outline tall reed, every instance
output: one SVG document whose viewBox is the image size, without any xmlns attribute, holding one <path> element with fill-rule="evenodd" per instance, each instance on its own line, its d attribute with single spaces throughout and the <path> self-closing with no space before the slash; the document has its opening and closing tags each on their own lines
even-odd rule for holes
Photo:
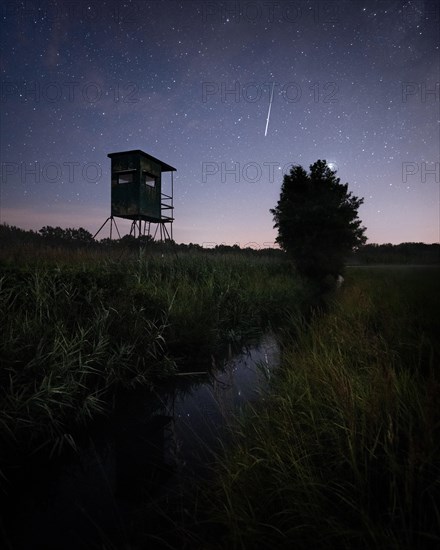
<svg viewBox="0 0 440 550">
<path fill-rule="evenodd" d="M 437 548 L 440 542 L 440 413 L 437 404 L 440 397 L 439 350 L 437 339 L 440 272 L 434 268 L 416 271 L 409 269 L 405 271 L 383 270 L 350 270 L 346 287 L 337 297 L 327 313 L 314 317 L 295 342 L 285 342 L 282 365 L 268 392 L 262 395 L 258 407 L 250 407 L 234 428 L 235 444 L 220 457 L 216 469 L 217 481 L 209 495 L 207 518 L 217 527 L 214 548 L 233 548 L 412 549 Z"/>
<path fill-rule="evenodd" d="M 155 385 L 159 380 L 174 373 L 179 366 L 203 353 L 208 357 L 223 342 L 240 342 L 256 334 L 269 324 L 277 326 L 287 311 L 299 309 L 307 301 L 308 291 L 303 283 L 291 275 L 291 266 L 286 262 L 263 257 L 215 256 L 188 253 L 179 255 L 132 256 L 116 261 L 112 258 L 93 257 L 56 263 L 7 262 L 0 266 L 0 434 L 2 453 L 12 449 L 11 461 L 15 460 L 15 453 L 43 445 L 55 451 L 67 443 L 73 446 L 75 427 L 108 409 L 106 395 L 117 386 Z"/>
</svg>

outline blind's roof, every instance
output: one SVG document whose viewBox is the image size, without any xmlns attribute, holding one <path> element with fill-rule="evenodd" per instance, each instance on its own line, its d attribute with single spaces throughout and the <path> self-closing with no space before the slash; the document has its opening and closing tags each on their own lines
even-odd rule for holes
<svg viewBox="0 0 440 550">
<path fill-rule="evenodd" d="M 117 152 L 108 154 L 108 157 L 112 158 L 114 157 L 121 156 L 129 154 L 138 154 L 143 156 L 157 163 L 161 166 L 161 172 L 173 171 L 177 171 L 175 168 L 160 160 L 140 150 L 131 150 L 129 151 Z"/>
</svg>

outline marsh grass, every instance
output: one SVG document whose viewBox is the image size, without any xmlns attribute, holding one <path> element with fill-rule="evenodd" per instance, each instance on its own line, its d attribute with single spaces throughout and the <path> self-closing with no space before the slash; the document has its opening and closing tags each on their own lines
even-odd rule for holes
<svg viewBox="0 0 440 550">
<path fill-rule="evenodd" d="M 439 350 L 437 336 L 440 332 L 438 313 L 440 272 L 438 268 L 369 270 L 361 268 L 349 271 L 345 288 L 338 293 L 328 312 L 311 319 L 306 330 L 298 331 L 297 342 L 285 341 L 281 368 L 256 406 L 250 406 L 234 427 L 234 444 L 223 452 L 216 465 L 216 482 L 208 493 L 206 518 L 216 534 L 210 548 L 413 549 L 437 548 L 440 543 L 440 414 L 437 405 L 440 395 Z"/>
<path fill-rule="evenodd" d="M 153 386 L 200 356 L 210 357 L 216 347 L 229 342 L 241 342 L 270 325 L 279 326 L 289 311 L 299 309 L 306 303 L 311 292 L 298 278 L 292 277 L 292 267 L 286 262 L 263 257 L 250 258 L 237 255 L 180 254 L 132 255 L 117 259 L 86 251 L 74 259 L 68 250 L 63 262 L 59 251 L 55 261 L 51 256 L 46 262 L 40 256 L 31 262 L 9 256 L 0 266 L 0 443 L 2 450 L 1 463 L 15 463 L 18 454 L 43 448 L 54 454 L 67 445 L 75 449 L 75 432 L 92 418 L 108 410 L 111 394 L 118 387 Z"/>
</svg>

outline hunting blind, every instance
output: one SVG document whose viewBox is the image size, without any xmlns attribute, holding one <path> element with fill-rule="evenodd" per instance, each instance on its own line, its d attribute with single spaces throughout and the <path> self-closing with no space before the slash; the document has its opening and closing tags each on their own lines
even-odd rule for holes
<svg viewBox="0 0 440 550">
<path fill-rule="evenodd" d="M 98 231 L 95 236 L 99 233 L 106 223 L 110 220 L 110 239 L 112 235 L 112 228 L 114 223 L 120 237 L 114 218 L 117 217 L 132 220 L 130 235 L 151 235 L 151 224 L 156 227 L 152 238 L 156 238 L 158 230 L 160 230 L 160 240 L 173 239 L 172 227 L 174 206 L 173 205 L 173 173 L 177 169 L 140 150 L 132 150 L 107 154 L 111 161 L 111 214 Z M 162 173 L 170 172 L 169 194 L 163 193 L 163 178 Z M 170 227 L 170 232 L 167 228 L 168 223 Z"/>
</svg>

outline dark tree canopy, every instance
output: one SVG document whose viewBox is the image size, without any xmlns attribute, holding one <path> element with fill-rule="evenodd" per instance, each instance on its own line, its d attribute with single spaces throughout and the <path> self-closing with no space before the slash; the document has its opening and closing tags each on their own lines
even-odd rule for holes
<svg viewBox="0 0 440 550">
<path fill-rule="evenodd" d="M 293 259 L 300 273 L 313 278 L 322 278 L 329 274 L 336 276 L 343 271 L 345 259 L 353 250 L 366 242 L 365 229 L 358 218 L 358 208 L 364 202 L 348 191 L 348 184 L 341 184 L 334 171 L 330 169 L 325 160 L 319 160 L 311 165 L 309 174 L 300 166 L 292 167 L 289 174 L 284 175 L 280 197 L 276 207 L 271 210 L 278 233 L 277 242 Z"/>
<path fill-rule="evenodd" d="M 60 227 L 44 226 L 39 231 L 40 235 L 46 240 L 67 242 L 74 243 L 89 243 L 93 242 L 93 237 L 91 233 L 85 229 L 81 227 L 79 229 L 73 228 L 68 228 L 64 229 Z"/>
</svg>

